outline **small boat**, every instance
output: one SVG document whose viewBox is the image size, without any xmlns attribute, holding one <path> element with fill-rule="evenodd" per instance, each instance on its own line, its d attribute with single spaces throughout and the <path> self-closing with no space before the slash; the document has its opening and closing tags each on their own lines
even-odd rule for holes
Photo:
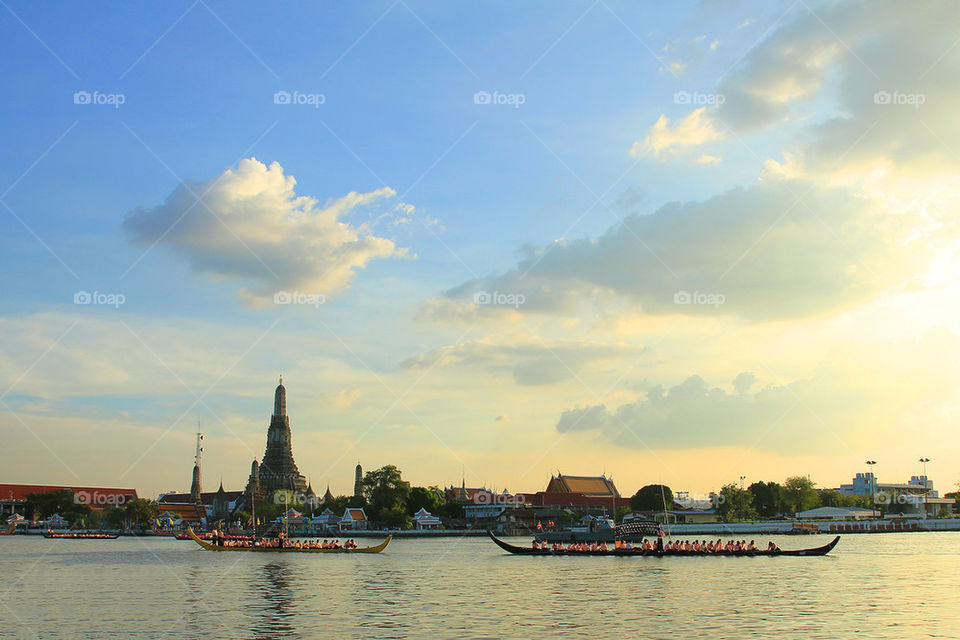
<svg viewBox="0 0 960 640">
<path fill-rule="evenodd" d="M 160 537 L 173 537 L 177 536 L 177 532 L 169 530 L 162 530 L 154 528 L 151 528 L 152 535 Z"/>
<path fill-rule="evenodd" d="M 16 525 L 11 525 L 9 529 L 8 530 L 0 531 L 0 535 L 12 535 L 16 529 Z"/>
<path fill-rule="evenodd" d="M 91 539 L 115 539 L 119 537 L 119 534 L 94 533 L 74 532 L 57 533 L 57 532 L 48 531 L 43 533 L 43 538 L 54 539 L 76 539 L 80 540 Z"/>
<path fill-rule="evenodd" d="M 187 533 L 194 541 L 204 549 L 212 551 L 238 551 L 261 552 L 287 552 L 310 553 L 347 553 L 352 554 L 356 553 L 371 554 L 379 553 L 385 549 L 392 540 L 392 536 L 388 535 L 384 541 L 378 545 L 369 547 L 352 549 L 331 549 L 309 548 L 283 547 L 251 547 L 221 546 L 205 541 L 200 538 L 193 532 L 192 528 L 188 528 Z"/>
<path fill-rule="evenodd" d="M 488 530 L 489 537 L 500 547 L 511 554 L 522 555 L 557 556 L 651 556 L 655 557 L 670 556 L 710 556 L 723 557 L 742 556 L 746 557 L 761 556 L 823 556 L 829 553 L 839 542 L 841 536 L 837 536 L 829 543 L 821 547 L 807 549 L 770 551 L 764 550 L 726 552 L 728 551 L 714 552 L 662 551 L 652 550 L 646 551 L 638 549 L 619 549 L 576 551 L 556 551 L 552 549 L 538 549 L 514 546 L 497 538 L 492 531 Z"/>
</svg>

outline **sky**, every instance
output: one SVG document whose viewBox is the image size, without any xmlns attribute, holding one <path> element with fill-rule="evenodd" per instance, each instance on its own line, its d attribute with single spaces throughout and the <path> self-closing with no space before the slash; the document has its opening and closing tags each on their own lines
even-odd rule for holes
<svg viewBox="0 0 960 640">
<path fill-rule="evenodd" d="M 953 2 L 616 2 L 295 2 L 272 5 L 201 0 L 152 4 L 1 1 L 0 130 L 0 428 L 4 482 L 133 486 L 143 495 L 189 488 L 196 429 L 204 432 L 204 488 L 242 489 L 253 459 L 262 457 L 275 386 L 283 374 L 297 464 L 316 489 L 349 494 L 358 459 L 367 470 L 394 463 L 414 485 L 467 485 L 514 491 L 540 491 L 553 473 L 612 476 L 624 495 L 655 481 L 701 496 L 726 484 L 809 475 L 820 487 L 837 487 L 874 460 L 881 481 L 904 481 L 926 469 L 940 492 L 956 489 L 960 395 L 958 211 L 960 8 Z"/>
</svg>

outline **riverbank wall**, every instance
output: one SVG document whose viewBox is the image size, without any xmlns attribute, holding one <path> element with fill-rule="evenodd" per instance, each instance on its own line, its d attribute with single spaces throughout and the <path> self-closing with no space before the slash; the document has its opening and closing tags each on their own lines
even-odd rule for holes
<svg viewBox="0 0 960 640">
<path fill-rule="evenodd" d="M 808 525 L 816 525 L 818 533 L 835 534 L 851 534 L 950 531 L 960 531 L 960 519 L 915 519 L 901 521 L 879 520 L 871 520 L 858 522 L 848 521 L 804 521 Z M 703 523 L 699 524 L 672 524 L 667 527 L 672 535 L 702 535 L 735 536 L 741 534 L 761 534 L 780 535 L 793 533 L 793 522 L 778 521 L 772 522 Z"/>
</svg>

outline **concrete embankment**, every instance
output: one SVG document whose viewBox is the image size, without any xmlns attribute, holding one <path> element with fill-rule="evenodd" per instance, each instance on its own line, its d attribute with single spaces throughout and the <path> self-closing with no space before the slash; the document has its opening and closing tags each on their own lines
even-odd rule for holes
<svg viewBox="0 0 960 640">
<path fill-rule="evenodd" d="M 933 531 L 960 531 L 960 519 L 901 520 L 899 521 L 877 520 L 859 522 L 845 521 L 816 521 L 804 523 L 810 525 L 816 525 L 819 533 L 830 534 L 916 532 Z M 794 523 L 791 521 L 763 521 L 755 522 L 687 524 L 669 524 L 669 532 L 673 535 L 681 535 L 734 536 L 752 534 L 782 535 L 792 533 Z M 383 537 L 389 534 L 397 538 L 430 538 L 476 536 L 485 536 L 487 532 L 483 529 L 449 530 L 369 531 L 343 531 L 339 537 Z M 498 533 L 507 536 L 516 535 L 527 536 L 532 535 L 532 531 L 511 530 Z"/>
<path fill-rule="evenodd" d="M 849 534 L 856 533 L 877 533 L 947 531 L 960 531 L 960 519 L 939 519 L 911 520 L 902 521 L 874 520 L 860 522 L 842 521 L 811 521 L 804 524 L 816 525 L 819 533 Z M 701 524 L 669 524 L 670 533 L 676 535 L 714 535 L 763 534 L 778 535 L 791 533 L 793 529 L 793 522 L 776 522 L 705 523 Z"/>
</svg>

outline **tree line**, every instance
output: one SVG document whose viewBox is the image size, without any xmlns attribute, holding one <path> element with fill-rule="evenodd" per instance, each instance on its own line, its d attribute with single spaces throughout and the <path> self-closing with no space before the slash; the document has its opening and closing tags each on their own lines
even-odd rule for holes
<svg viewBox="0 0 960 640">
<path fill-rule="evenodd" d="M 361 496 L 338 496 L 332 500 L 310 505 L 300 504 L 291 494 L 285 502 L 282 496 L 258 500 L 256 504 L 257 519 L 263 522 L 279 518 L 286 505 L 308 515 L 313 516 L 328 508 L 339 516 L 348 508 L 363 508 L 369 520 L 391 528 L 407 529 L 413 525 L 412 516 L 423 507 L 433 515 L 452 518 L 463 517 L 462 505 L 445 501 L 441 490 L 436 487 L 413 486 L 402 478 L 402 472 L 394 465 L 387 465 L 366 473 L 361 481 Z M 236 518 L 244 522 L 252 516 L 245 512 L 237 513 Z"/>
<path fill-rule="evenodd" d="M 794 476 L 786 479 L 783 483 L 758 481 L 743 489 L 733 482 L 723 486 L 719 493 L 711 493 L 711 501 L 721 520 L 727 521 L 767 519 L 780 517 L 823 506 L 874 508 L 871 496 L 846 495 L 832 489 L 817 489 L 811 479 L 803 476 Z M 675 502 L 670 486 L 651 484 L 641 488 L 631 497 L 630 508 L 635 511 L 653 512 L 681 508 Z"/>
<path fill-rule="evenodd" d="M 65 489 L 56 491 L 33 493 L 27 495 L 24 507 L 24 516 L 31 520 L 45 520 L 57 515 L 69 522 L 71 528 L 102 528 L 119 529 L 150 525 L 160 509 L 156 503 L 143 498 L 129 500 L 123 505 L 111 505 L 99 511 L 92 510 L 90 506 L 78 501 L 73 491 Z"/>
</svg>

